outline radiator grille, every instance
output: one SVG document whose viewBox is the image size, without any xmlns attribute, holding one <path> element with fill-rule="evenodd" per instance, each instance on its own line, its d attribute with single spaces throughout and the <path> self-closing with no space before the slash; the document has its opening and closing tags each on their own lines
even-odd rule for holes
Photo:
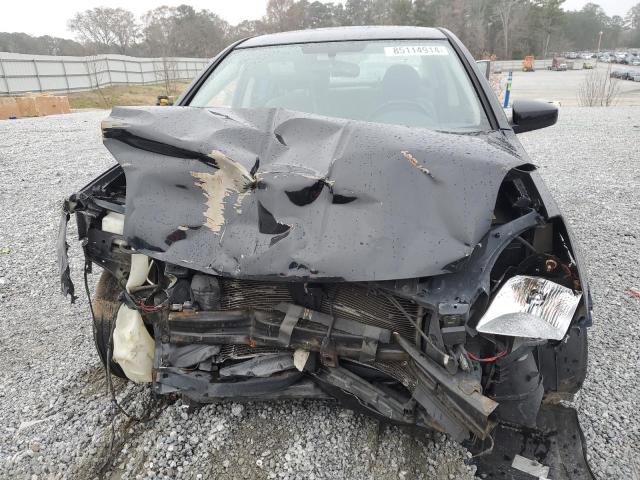
<svg viewBox="0 0 640 480">
<path fill-rule="evenodd" d="M 342 283 L 326 284 L 322 287 L 326 293 L 319 310 L 330 315 L 332 303 L 334 315 L 397 332 L 412 342 L 415 338 L 415 329 L 401 311 L 381 292 L 362 284 Z M 221 279 L 222 299 L 221 305 L 223 310 L 249 308 L 270 311 L 280 302 L 295 303 L 286 283 L 251 281 L 253 280 Z M 399 297 L 393 297 L 414 320 L 418 312 L 417 304 Z"/>
</svg>

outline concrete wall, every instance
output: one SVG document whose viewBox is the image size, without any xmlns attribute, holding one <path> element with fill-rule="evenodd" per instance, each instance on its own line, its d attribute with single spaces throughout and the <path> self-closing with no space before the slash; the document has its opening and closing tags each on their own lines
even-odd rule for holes
<svg viewBox="0 0 640 480">
<path fill-rule="evenodd" d="M 498 60 L 491 63 L 495 66 L 500 66 L 503 72 L 510 70 L 516 71 L 518 70 L 522 71 L 523 60 Z M 548 59 L 544 60 L 536 59 L 534 61 L 534 69 L 545 69 L 549 66 L 551 66 L 552 60 Z"/>
</svg>

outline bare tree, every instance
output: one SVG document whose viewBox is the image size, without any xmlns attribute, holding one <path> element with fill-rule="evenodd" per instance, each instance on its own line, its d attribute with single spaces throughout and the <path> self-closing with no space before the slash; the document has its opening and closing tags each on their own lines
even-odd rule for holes
<svg viewBox="0 0 640 480">
<path fill-rule="evenodd" d="M 472 52 L 480 55 L 488 50 L 488 31 L 487 26 L 488 20 L 487 15 L 489 12 L 489 0 L 470 0 L 468 4 L 468 11 L 465 15 L 467 25 L 464 30 L 463 41 L 472 48 Z"/>
<path fill-rule="evenodd" d="M 266 13 L 260 20 L 244 21 L 234 27 L 208 9 L 197 10 L 187 4 L 159 7 L 148 12 L 143 17 L 144 29 L 140 32 L 132 14 L 124 9 L 95 8 L 76 14 L 68 25 L 84 42 L 86 47 L 105 53 L 116 51 L 158 57 L 172 56 L 211 57 L 230 42 L 239 38 L 277 31 L 331 26 L 376 24 L 437 25 L 449 28 L 461 38 L 476 56 L 498 52 L 505 58 L 532 54 L 545 57 L 549 51 L 593 49 L 597 43 L 598 33 L 602 30 L 603 48 L 610 49 L 623 45 L 632 46 L 640 44 L 640 3 L 631 9 L 625 20 L 618 16 L 608 17 L 602 8 L 589 2 L 579 10 L 564 10 L 564 0 L 337 0 L 329 1 L 307 0 L 266 0 Z M 0 33 L 0 51 L 25 51 L 48 48 L 26 35 Z"/>
<path fill-rule="evenodd" d="M 162 6 L 149 11 L 142 17 L 145 26 L 143 32 L 147 46 L 153 54 L 159 54 L 163 56 L 175 55 L 175 46 L 172 40 L 174 28 L 174 19 L 176 15 L 176 9 L 172 7 Z"/>
<path fill-rule="evenodd" d="M 71 31 L 75 32 L 80 39 L 87 43 L 92 43 L 100 46 L 115 47 L 120 53 L 124 54 L 128 48 L 134 44 L 139 34 L 139 27 L 132 12 L 119 8 L 114 9 L 112 8 L 96 7 L 76 14 L 73 18 L 68 21 L 68 27 Z"/>
<path fill-rule="evenodd" d="M 98 93 L 106 109 L 107 108 L 112 108 L 112 101 L 108 100 L 102 88 L 102 84 L 104 71 L 98 67 L 98 62 L 103 61 L 95 52 L 91 55 L 86 57 L 86 65 L 89 76 L 90 86 L 92 88 L 95 82 L 95 89 Z"/>
<path fill-rule="evenodd" d="M 544 34 L 542 51 L 543 53 L 543 58 L 547 57 L 551 35 L 557 29 L 558 25 L 561 21 L 563 14 L 562 5 L 565 0 L 534 0 L 534 4 L 537 8 L 540 26 L 543 34 Z"/>
<path fill-rule="evenodd" d="M 115 43 L 119 50 L 119 53 L 126 54 L 128 48 L 134 45 L 140 34 L 140 27 L 135 18 L 132 12 L 119 8 L 114 10 L 114 14 L 112 18 L 112 25 L 111 27 L 115 37 Z"/>
<path fill-rule="evenodd" d="M 495 15 L 496 15 L 502 24 L 504 53 L 504 58 L 508 60 L 511 56 L 510 45 L 509 39 L 510 40 L 512 16 L 515 6 L 522 0 L 497 0 L 494 6 Z"/>
<path fill-rule="evenodd" d="M 177 61 L 174 59 L 162 57 L 161 69 L 156 72 L 157 77 L 164 87 L 165 93 L 168 97 L 172 97 L 178 93 L 178 79 L 179 75 Z"/>
<path fill-rule="evenodd" d="M 269 0 L 267 4 L 266 11 L 267 23 L 277 31 L 281 31 L 291 29 L 290 24 L 292 23 L 292 19 L 290 15 L 290 11 L 294 4 L 294 0 Z"/>
<path fill-rule="evenodd" d="M 606 70 L 601 70 L 595 69 L 590 72 L 579 87 L 578 92 L 578 98 L 580 106 L 610 106 L 615 102 L 620 92 L 619 80 L 611 77 L 611 63 Z"/>
</svg>

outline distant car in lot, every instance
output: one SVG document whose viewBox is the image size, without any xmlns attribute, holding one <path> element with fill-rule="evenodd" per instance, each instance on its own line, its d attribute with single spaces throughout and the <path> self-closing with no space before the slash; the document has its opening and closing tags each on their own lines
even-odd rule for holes
<svg viewBox="0 0 640 480">
<path fill-rule="evenodd" d="M 625 64 L 627 63 L 626 59 L 627 57 L 627 53 L 625 52 L 616 52 L 614 57 L 616 63 Z"/>
<path fill-rule="evenodd" d="M 578 58 L 578 54 L 575 52 L 569 52 L 566 54 L 566 58 L 569 59 L 576 59 Z"/>
<path fill-rule="evenodd" d="M 591 59 L 593 54 L 589 52 L 585 52 L 581 54 L 580 53 L 580 58 L 586 60 Z"/>
<path fill-rule="evenodd" d="M 566 71 L 568 67 L 566 63 L 562 61 L 559 57 L 554 56 L 552 60 L 552 64 L 546 68 L 549 70 L 556 71 Z"/>
<path fill-rule="evenodd" d="M 633 70 L 615 70 L 610 73 L 610 77 L 625 80 L 632 80 L 636 81 L 634 77 L 640 76 L 640 72 Z"/>
</svg>

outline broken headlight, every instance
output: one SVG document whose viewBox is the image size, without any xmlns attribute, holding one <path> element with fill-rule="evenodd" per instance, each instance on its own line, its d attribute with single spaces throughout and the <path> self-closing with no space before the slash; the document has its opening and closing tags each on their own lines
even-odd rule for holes
<svg viewBox="0 0 640 480">
<path fill-rule="evenodd" d="M 519 337 L 560 340 L 564 337 L 579 303 L 582 293 L 575 293 L 570 289 L 543 278 L 519 275 L 509 278 L 495 296 L 489 307 L 476 326 L 477 331 L 483 333 Z"/>
</svg>

